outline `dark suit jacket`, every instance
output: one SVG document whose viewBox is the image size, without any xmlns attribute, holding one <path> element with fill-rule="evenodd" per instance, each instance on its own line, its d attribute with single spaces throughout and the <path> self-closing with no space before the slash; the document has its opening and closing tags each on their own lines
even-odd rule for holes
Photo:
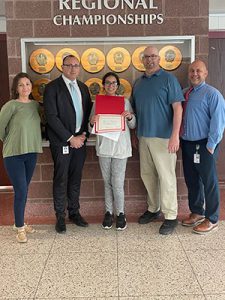
<svg viewBox="0 0 225 300">
<path fill-rule="evenodd" d="M 52 81 L 46 86 L 43 99 L 45 112 L 47 123 L 47 135 L 52 145 L 63 145 L 67 144 L 67 140 L 73 135 L 78 135 L 84 132 L 88 133 L 88 122 L 91 109 L 92 105 L 91 99 L 88 88 L 85 84 L 78 80 L 77 81 L 81 94 L 82 98 L 83 114 L 83 119 L 80 131 L 77 133 L 75 133 L 76 129 L 76 112 L 72 100 L 70 93 L 61 75 L 60 77 Z"/>
</svg>

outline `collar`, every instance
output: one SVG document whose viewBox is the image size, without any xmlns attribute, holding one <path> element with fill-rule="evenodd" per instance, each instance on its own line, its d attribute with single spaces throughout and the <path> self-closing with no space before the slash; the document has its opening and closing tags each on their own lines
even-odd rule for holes
<svg viewBox="0 0 225 300">
<path fill-rule="evenodd" d="M 205 85 L 205 81 L 200 84 L 194 87 L 193 86 L 194 91 L 198 91 L 199 89 Z"/>
<path fill-rule="evenodd" d="M 74 83 L 77 87 L 77 80 L 76 79 L 73 81 L 69 79 L 63 74 L 62 73 L 62 77 L 68 87 L 70 83 L 73 82 L 74 82 Z"/>
<path fill-rule="evenodd" d="M 154 76 L 160 76 L 163 71 L 160 67 L 160 69 L 154 73 L 150 75 L 149 75 L 145 73 L 144 72 L 143 77 L 148 78 L 150 78 Z"/>
</svg>

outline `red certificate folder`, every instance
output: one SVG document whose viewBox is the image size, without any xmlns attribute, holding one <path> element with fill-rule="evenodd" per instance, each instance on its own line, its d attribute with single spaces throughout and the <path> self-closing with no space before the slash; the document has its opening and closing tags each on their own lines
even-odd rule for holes
<svg viewBox="0 0 225 300">
<path fill-rule="evenodd" d="M 124 97 L 120 96 L 116 96 L 100 95 L 96 95 L 95 108 L 95 113 L 98 114 L 121 114 L 124 110 L 125 106 Z"/>
</svg>

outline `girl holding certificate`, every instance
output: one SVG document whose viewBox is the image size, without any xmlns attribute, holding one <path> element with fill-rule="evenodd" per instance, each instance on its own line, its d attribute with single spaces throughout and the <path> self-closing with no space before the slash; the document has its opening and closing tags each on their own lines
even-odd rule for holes
<svg viewBox="0 0 225 300">
<path fill-rule="evenodd" d="M 98 134 L 95 130 L 96 138 L 96 153 L 99 158 L 99 162 L 104 183 L 105 199 L 105 215 L 101 226 L 105 229 L 109 229 L 112 228 L 114 217 L 114 210 L 115 208 L 116 222 L 116 230 L 123 230 L 127 227 L 124 209 L 124 184 L 127 159 L 132 156 L 132 150 L 130 136 L 130 129 L 135 128 L 136 123 L 136 119 L 129 101 L 125 98 L 124 105 L 124 110 L 121 114 L 125 120 L 125 130 L 121 130 L 120 132 L 110 132 Z M 108 72 L 102 79 L 103 88 L 104 86 L 105 95 L 110 96 L 116 96 L 116 92 L 121 83 L 117 74 L 113 72 Z M 95 105 L 93 105 L 90 120 L 90 131 L 92 131 L 94 125 L 98 122 L 99 116 L 95 114 Z M 118 101 L 122 99 L 118 96 Z M 109 100 L 109 97 L 105 98 Z"/>
</svg>

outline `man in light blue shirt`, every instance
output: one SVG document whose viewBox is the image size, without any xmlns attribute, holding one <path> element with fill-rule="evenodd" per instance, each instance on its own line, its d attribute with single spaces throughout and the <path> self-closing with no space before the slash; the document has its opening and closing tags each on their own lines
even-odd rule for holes
<svg viewBox="0 0 225 300">
<path fill-rule="evenodd" d="M 218 154 L 218 145 L 222 138 L 225 125 L 225 102 L 223 97 L 219 91 L 213 87 L 205 83 L 208 72 L 204 62 L 196 60 L 189 66 L 188 75 L 191 84 L 191 88 L 185 93 L 186 102 L 183 109 L 182 137 L 181 141 L 182 149 L 184 175 L 188 191 L 189 208 L 191 212 L 188 218 L 182 220 L 182 225 L 187 226 L 193 226 L 193 232 L 200 234 L 205 234 L 213 230 L 217 229 L 219 216 L 219 190 L 217 173 L 216 168 L 216 161 Z"/>
</svg>

